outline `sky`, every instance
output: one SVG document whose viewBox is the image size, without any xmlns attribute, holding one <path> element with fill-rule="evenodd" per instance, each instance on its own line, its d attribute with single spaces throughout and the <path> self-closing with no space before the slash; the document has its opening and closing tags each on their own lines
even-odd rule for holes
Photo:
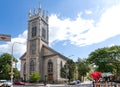
<svg viewBox="0 0 120 87">
<path fill-rule="evenodd" d="M 28 26 L 28 13 L 31 8 L 32 12 L 35 8 L 37 10 L 40 3 L 43 10 L 48 11 L 49 19 L 49 45 L 51 48 L 75 61 L 79 58 L 86 58 L 88 57 L 90 53 L 99 48 L 108 47 L 116 45 L 120 45 L 120 0 L 1 0 L 0 3 L 0 34 L 7 34 L 11 35 L 11 40 L 10 42 L 0 41 L 0 54 L 5 53 L 5 52 L 12 53 L 12 45 L 13 47 L 13 54 L 19 61 L 19 59 L 26 51 L 27 32 Z"/>
</svg>

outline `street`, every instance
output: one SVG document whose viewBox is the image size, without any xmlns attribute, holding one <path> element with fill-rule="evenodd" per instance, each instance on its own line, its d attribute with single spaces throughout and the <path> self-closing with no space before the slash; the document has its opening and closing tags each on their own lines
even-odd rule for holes
<svg viewBox="0 0 120 87">
<path fill-rule="evenodd" d="M 36 86 L 31 85 L 33 86 L 25 85 L 15 85 L 12 87 L 94 87 L 90 84 L 80 84 L 78 85 L 52 85 L 40 86 L 39 86 L 34 85 Z"/>
<path fill-rule="evenodd" d="M 79 83 L 81 84 L 73 85 L 61 84 L 48 84 L 45 86 L 43 84 L 35 85 L 14 85 L 13 87 L 93 87 L 92 83 Z"/>
<path fill-rule="evenodd" d="M 43 84 L 39 84 L 29 85 L 14 85 L 13 87 L 93 87 L 93 84 L 90 82 L 84 82 L 86 83 L 82 83 L 74 85 L 60 84 L 48 84 L 45 86 Z M 120 85 L 119 84 L 115 85 L 115 84 L 111 87 L 120 87 Z M 101 84 L 101 86 L 99 87 L 105 87 L 105 84 Z"/>
</svg>

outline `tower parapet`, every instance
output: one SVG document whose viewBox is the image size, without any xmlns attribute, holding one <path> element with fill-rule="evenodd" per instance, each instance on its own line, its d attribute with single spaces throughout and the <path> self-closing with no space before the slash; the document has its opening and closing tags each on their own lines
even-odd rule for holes
<svg viewBox="0 0 120 87">
<path fill-rule="evenodd" d="M 41 17 L 42 19 L 48 23 L 48 11 L 42 10 L 41 6 L 40 4 L 37 10 L 35 8 L 32 10 L 30 9 L 28 13 L 29 19 L 30 20 L 31 20 L 37 17 Z"/>
</svg>

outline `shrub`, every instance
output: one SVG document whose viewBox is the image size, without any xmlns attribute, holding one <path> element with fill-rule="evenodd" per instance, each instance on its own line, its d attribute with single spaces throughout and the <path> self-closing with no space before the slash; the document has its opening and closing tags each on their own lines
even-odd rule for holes
<svg viewBox="0 0 120 87">
<path fill-rule="evenodd" d="M 32 72 L 30 75 L 30 82 L 38 82 L 36 81 L 40 80 L 40 74 L 36 72 Z"/>
</svg>

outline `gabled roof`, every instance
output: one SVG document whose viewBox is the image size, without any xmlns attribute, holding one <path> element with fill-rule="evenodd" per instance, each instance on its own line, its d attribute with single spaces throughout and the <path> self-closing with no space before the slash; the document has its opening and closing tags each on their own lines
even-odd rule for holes
<svg viewBox="0 0 120 87">
<path fill-rule="evenodd" d="M 26 53 L 26 51 L 20 58 L 20 60 L 25 59 Z"/>
<path fill-rule="evenodd" d="M 46 56 L 52 56 L 57 55 L 66 60 L 70 59 L 69 58 L 65 56 L 51 48 L 47 46 L 43 45 L 43 48 L 45 48 L 54 53 L 55 54 L 47 55 L 43 55 Z"/>
</svg>

